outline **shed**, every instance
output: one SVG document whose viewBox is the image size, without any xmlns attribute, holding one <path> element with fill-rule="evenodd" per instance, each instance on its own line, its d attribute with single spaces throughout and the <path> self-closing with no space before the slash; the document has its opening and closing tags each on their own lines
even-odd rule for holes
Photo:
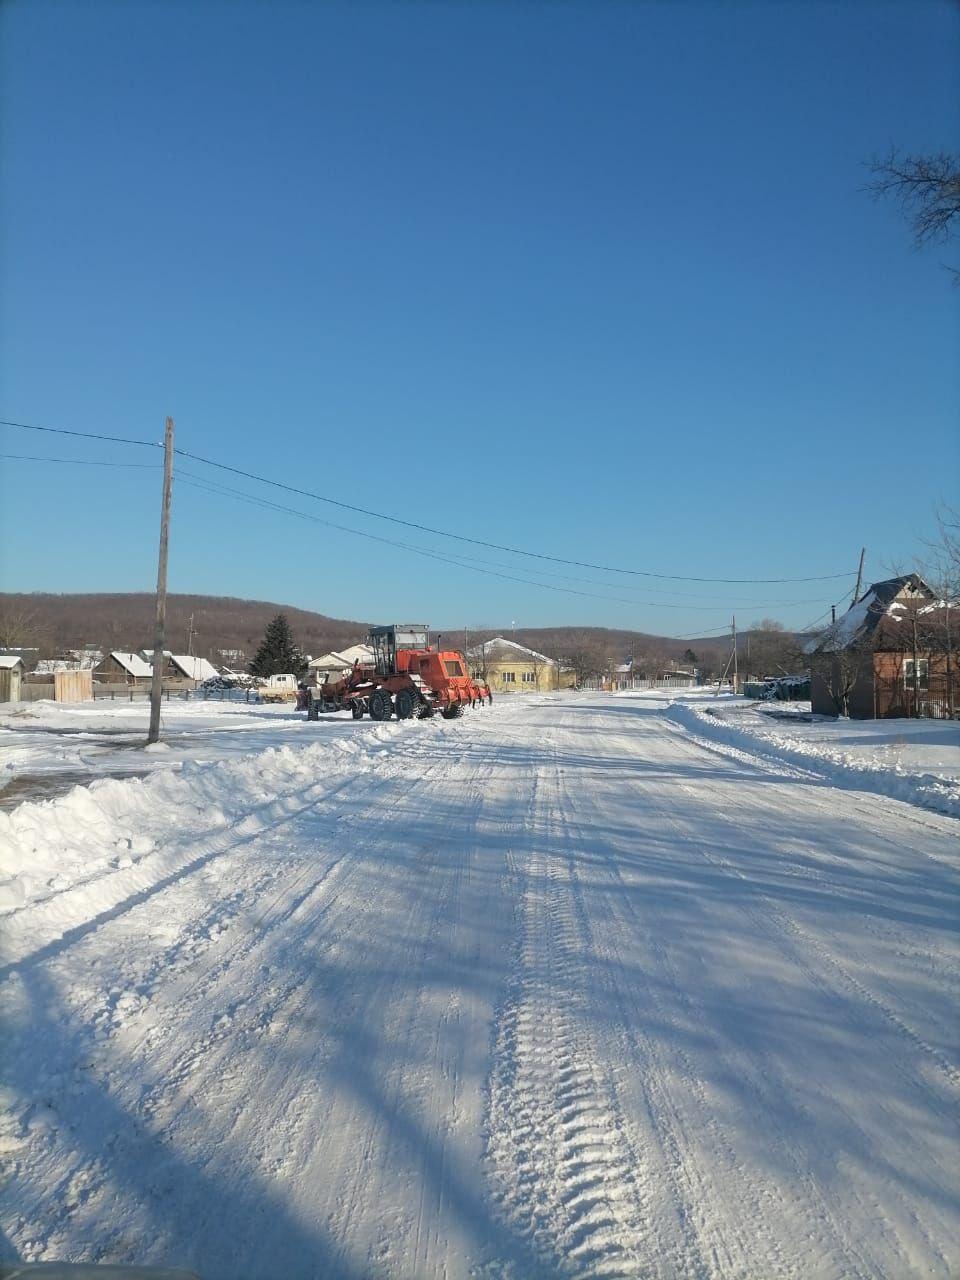
<svg viewBox="0 0 960 1280">
<path fill-rule="evenodd" d="M 207 659 L 191 655 L 184 655 L 170 654 L 169 659 L 174 675 L 199 683 L 215 678 L 218 674 L 217 670 Z"/>
<path fill-rule="evenodd" d="M 136 653 L 121 651 L 111 651 L 103 661 L 98 664 L 94 671 L 94 675 L 98 680 L 145 687 L 152 679 L 152 666 Z"/>
<path fill-rule="evenodd" d="M 19 655 L 7 654 L 0 654 L 0 703 L 19 702 L 21 694 L 21 681 L 23 673 L 23 660 Z"/>
</svg>

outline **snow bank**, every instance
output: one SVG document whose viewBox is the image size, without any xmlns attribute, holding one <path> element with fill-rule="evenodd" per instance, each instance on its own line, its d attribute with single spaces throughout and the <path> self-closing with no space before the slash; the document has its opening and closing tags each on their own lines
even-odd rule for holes
<svg viewBox="0 0 960 1280">
<path fill-rule="evenodd" d="M 79 924 L 110 911 L 189 867 L 205 863 L 301 808 L 315 804 L 371 768 L 401 727 L 376 726 L 370 733 L 296 748 L 277 747 L 236 759 L 209 763 L 184 762 L 178 771 L 167 770 L 139 780 L 106 779 L 75 788 L 57 800 L 22 804 L 9 813 L 0 812 L 0 914 L 3 920 L 0 963 L 14 963 L 57 940 Z"/>
<path fill-rule="evenodd" d="M 946 752 L 957 755 L 957 768 L 935 773 L 910 768 L 899 760 L 890 760 L 888 749 L 904 731 L 904 721 L 870 721 L 870 732 L 852 749 L 844 750 L 826 741 L 800 737 L 797 724 L 757 714 L 743 714 L 736 724 L 713 708 L 694 702 L 674 701 L 666 711 L 671 720 L 700 735 L 707 745 L 720 742 L 731 748 L 747 749 L 754 756 L 799 766 L 844 788 L 870 791 L 951 816 L 960 817 L 960 780 L 950 774 L 960 770 L 960 736 L 952 726 L 938 722 L 910 722 L 911 728 L 919 724 L 929 725 L 946 744 Z"/>
</svg>

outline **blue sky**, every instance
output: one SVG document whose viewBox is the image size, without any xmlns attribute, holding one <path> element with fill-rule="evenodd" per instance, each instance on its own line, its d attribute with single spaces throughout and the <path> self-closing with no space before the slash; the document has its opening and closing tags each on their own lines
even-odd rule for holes
<svg viewBox="0 0 960 1280">
<path fill-rule="evenodd" d="M 698 578 L 798 578 L 855 569 L 860 545 L 868 546 L 868 577 L 909 562 L 933 524 L 933 506 L 957 493 L 958 299 L 938 248 L 917 252 L 899 212 L 864 195 L 864 161 L 894 145 L 912 152 L 956 148 L 960 10 L 949 4 L 443 4 L 13 3 L 0 9 L 4 180 L 1 416 L 18 421 L 158 440 L 170 412 L 181 448 L 345 502 L 471 537 L 575 560 Z M 418 617 L 443 626 L 588 623 L 688 635 L 769 616 L 801 626 L 851 589 L 845 581 L 758 586 L 649 579 L 578 569 L 453 542 L 264 488 L 178 459 L 169 588 L 268 599 L 356 618 Z M 0 571 L 7 590 L 150 590 L 154 582 L 160 473 L 150 468 L 49 465 L 1 458 Z M 3 428 L 3 453 L 152 464 L 151 451 Z M 455 565 L 185 484 L 199 476 L 368 533 L 483 565 Z"/>
</svg>

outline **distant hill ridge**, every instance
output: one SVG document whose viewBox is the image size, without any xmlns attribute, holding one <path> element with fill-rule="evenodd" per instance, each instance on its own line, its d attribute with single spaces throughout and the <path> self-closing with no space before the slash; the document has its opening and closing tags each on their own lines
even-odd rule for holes
<svg viewBox="0 0 960 1280">
<path fill-rule="evenodd" d="M 167 595 L 167 647 L 176 652 L 188 652 L 192 617 L 192 651 L 197 655 L 216 658 L 220 650 L 242 650 L 248 660 L 252 657 L 270 620 L 283 611 L 303 652 L 315 654 L 342 647 L 366 636 L 367 623 L 333 618 L 292 606 L 240 598 L 181 594 Z M 152 646 L 156 600 L 152 593 L 80 593 L 76 594 L 0 593 L 0 613 L 9 623 L 18 623 L 25 637 L 17 643 L 38 645 L 46 653 L 91 645 L 103 650 L 136 650 Z"/>
<path fill-rule="evenodd" d="M 19 635 L 8 643 L 38 646 L 42 656 L 89 645 L 105 650 L 136 650 L 152 646 L 155 600 L 152 593 L 0 593 L 0 616 L 6 632 L 13 624 Z M 369 623 L 336 618 L 284 604 L 239 598 L 175 593 L 167 596 L 167 647 L 178 653 L 191 649 L 190 627 L 192 618 L 192 653 L 217 660 L 221 650 L 242 650 L 249 661 L 259 644 L 268 622 L 279 612 L 285 613 L 301 650 L 314 655 L 347 646 L 365 637 Z M 621 629 L 578 626 L 561 626 L 544 628 L 488 629 L 469 632 L 470 645 L 500 633 L 547 654 L 565 656 L 574 651 L 604 649 L 622 660 L 640 652 L 655 652 L 678 663 L 690 647 L 702 658 L 728 648 L 727 640 L 680 640 Z M 437 628 L 451 647 L 463 647 L 463 628 Z"/>
</svg>

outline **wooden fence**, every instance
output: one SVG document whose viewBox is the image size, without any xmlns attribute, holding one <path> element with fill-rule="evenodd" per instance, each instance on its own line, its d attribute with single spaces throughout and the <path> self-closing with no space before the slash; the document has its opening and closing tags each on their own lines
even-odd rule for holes
<svg viewBox="0 0 960 1280">
<path fill-rule="evenodd" d="M 54 675 L 54 697 L 57 702 L 79 702 L 93 699 L 93 690 L 92 671 L 89 669 L 56 671 Z"/>
</svg>

